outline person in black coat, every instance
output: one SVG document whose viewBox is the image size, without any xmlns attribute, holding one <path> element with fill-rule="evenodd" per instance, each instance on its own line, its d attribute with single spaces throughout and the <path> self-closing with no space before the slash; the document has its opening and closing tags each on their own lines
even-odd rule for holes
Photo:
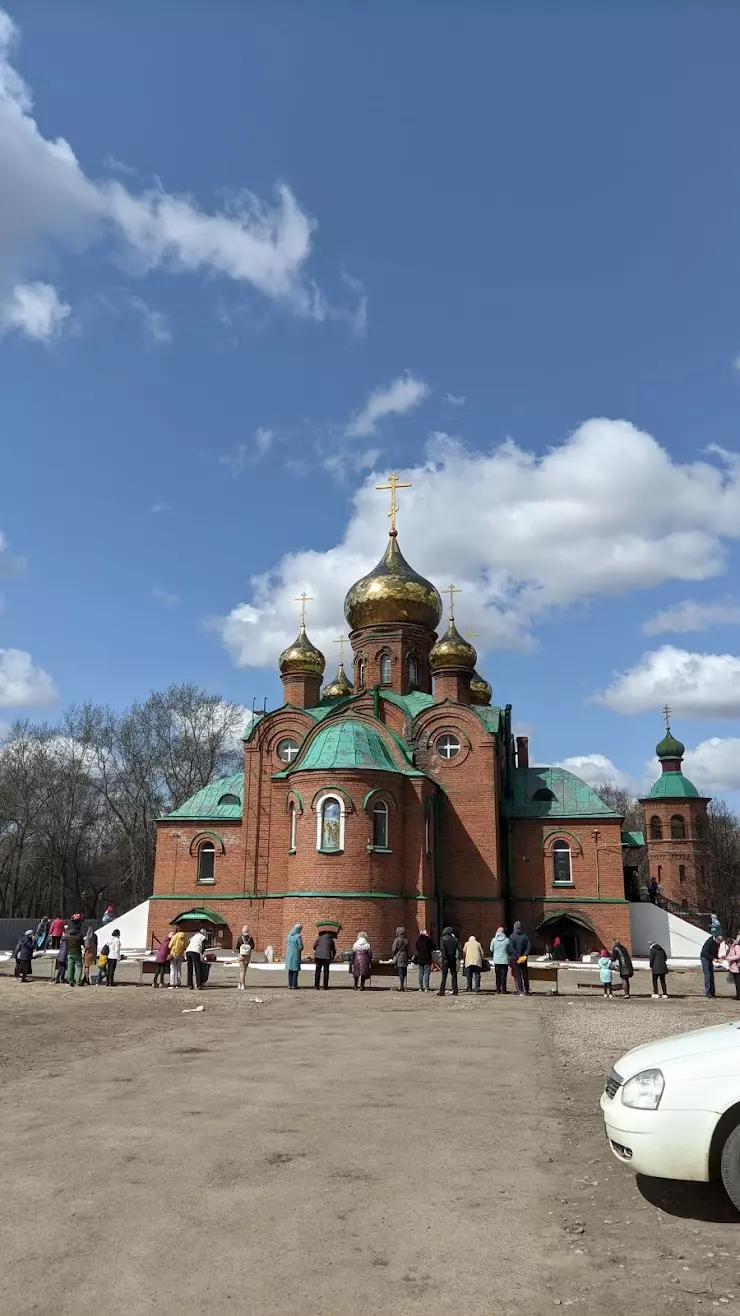
<svg viewBox="0 0 740 1316">
<path fill-rule="evenodd" d="M 19 941 L 14 952 L 16 963 L 15 975 L 24 983 L 32 972 L 32 961 L 36 943 L 35 936 L 32 930 L 27 930 Z"/>
<path fill-rule="evenodd" d="M 442 975 L 440 988 L 437 994 L 441 997 L 445 995 L 448 973 L 451 977 L 452 995 L 458 995 L 458 978 L 457 974 L 459 953 L 459 941 L 451 927 L 446 927 L 443 931 L 441 943 L 441 961 Z"/>
<path fill-rule="evenodd" d="M 323 976 L 323 989 L 328 991 L 329 981 L 329 966 L 336 956 L 335 934 L 329 930 L 323 930 L 314 944 L 315 978 L 315 988 L 320 989 L 322 974 Z"/>
<path fill-rule="evenodd" d="M 659 998 L 658 983 L 660 985 L 664 999 L 668 995 L 666 985 L 666 975 L 668 971 L 666 951 L 659 943 L 650 942 L 649 963 L 652 975 L 653 999 Z"/>
<path fill-rule="evenodd" d="M 720 942 L 720 938 L 715 936 L 709 936 L 703 945 L 700 954 L 700 961 L 702 966 L 704 977 L 705 995 L 709 998 L 714 998 L 716 994 L 714 974 L 714 962 L 718 954 Z"/>
<path fill-rule="evenodd" d="M 418 967 L 418 991 L 431 991 L 430 980 L 431 968 L 433 961 L 434 942 L 426 930 L 421 930 L 415 944 L 415 961 Z"/>
<path fill-rule="evenodd" d="M 622 982 L 624 999 L 630 999 L 630 980 L 634 972 L 633 965 L 629 951 L 620 941 L 614 940 L 611 958 L 617 970 Z"/>
</svg>

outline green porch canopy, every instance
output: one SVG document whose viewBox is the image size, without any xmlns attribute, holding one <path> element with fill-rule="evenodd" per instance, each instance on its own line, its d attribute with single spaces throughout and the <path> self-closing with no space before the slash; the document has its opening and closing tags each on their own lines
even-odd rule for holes
<svg viewBox="0 0 740 1316">
<path fill-rule="evenodd" d="M 171 925 L 183 922 L 194 922 L 219 926 L 227 926 L 227 921 L 218 912 L 211 911 L 204 907 L 198 907 L 185 911 L 174 918 L 170 921 Z"/>
</svg>

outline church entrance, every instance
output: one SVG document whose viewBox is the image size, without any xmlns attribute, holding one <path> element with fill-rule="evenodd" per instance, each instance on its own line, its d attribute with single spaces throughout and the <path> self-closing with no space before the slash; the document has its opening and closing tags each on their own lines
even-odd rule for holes
<svg viewBox="0 0 740 1316">
<path fill-rule="evenodd" d="M 564 959 L 570 961 L 579 961 L 583 954 L 587 953 L 594 938 L 595 930 L 586 916 L 578 914 L 572 915 L 564 912 L 550 914 L 538 925 L 537 932 L 556 959 Z M 556 938 L 560 941 L 561 954 L 557 954 L 554 945 Z"/>
</svg>

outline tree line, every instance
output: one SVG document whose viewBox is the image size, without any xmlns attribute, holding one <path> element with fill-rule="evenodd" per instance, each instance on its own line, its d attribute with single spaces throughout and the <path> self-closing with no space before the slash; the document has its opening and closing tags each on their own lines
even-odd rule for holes
<svg viewBox="0 0 740 1316">
<path fill-rule="evenodd" d="M 97 917 L 109 902 L 122 911 L 147 898 L 152 892 L 157 817 L 171 810 L 215 778 L 241 769 L 244 708 L 190 684 L 175 685 L 119 712 L 91 703 L 70 707 L 55 725 L 19 719 L 10 726 L 0 745 L 0 917 L 41 916 L 79 912 L 85 917 Z"/>
</svg>

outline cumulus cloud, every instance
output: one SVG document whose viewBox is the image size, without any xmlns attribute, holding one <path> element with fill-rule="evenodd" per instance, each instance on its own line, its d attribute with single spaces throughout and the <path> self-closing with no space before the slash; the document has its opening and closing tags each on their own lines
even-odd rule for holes
<svg viewBox="0 0 740 1316">
<path fill-rule="evenodd" d="M 137 311 L 140 316 L 145 334 L 151 343 L 161 346 L 169 344 L 172 340 L 172 335 L 167 316 L 163 313 L 150 306 L 141 297 L 131 297 L 132 308 Z"/>
<path fill-rule="evenodd" d="M 51 676 L 34 663 L 30 654 L 19 649 L 0 649 L 0 708 L 49 708 L 57 702 L 59 696 Z"/>
<path fill-rule="evenodd" d="M 575 755 L 564 759 L 555 765 L 571 772 L 593 787 L 599 787 L 609 783 L 626 790 L 632 791 L 636 790 L 636 784 L 631 775 L 621 770 L 607 757 L 599 753 L 593 753 L 582 755 Z"/>
<path fill-rule="evenodd" d="M 713 626 L 726 624 L 735 625 L 740 624 L 740 605 L 728 600 L 702 604 L 689 599 L 660 611 L 643 623 L 642 630 L 647 634 L 701 632 Z"/>
<path fill-rule="evenodd" d="M 727 540 L 740 537 L 740 466 L 728 455 L 693 463 L 676 463 L 653 437 L 622 420 L 593 419 L 583 423 L 570 437 L 538 456 L 509 441 L 484 453 L 468 451 L 461 442 L 441 433 L 430 439 L 423 462 L 399 473 L 412 487 L 401 494 L 400 536 L 404 554 L 417 569 L 440 585 L 452 579 L 464 590 L 457 603 L 460 620 L 478 633 L 478 649 L 532 647 L 536 624 L 556 610 L 601 596 L 656 586 L 669 579 L 701 580 L 723 572 Z M 294 598 L 304 589 L 315 599 L 309 619 L 314 639 L 329 645 L 341 623 L 343 598 L 348 586 L 376 563 L 384 549 L 387 503 L 374 489 L 377 479 L 373 474 L 354 495 L 349 523 L 340 542 L 324 552 L 289 552 L 270 571 L 253 579 L 251 597 L 215 623 L 237 666 L 271 664 L 296 631 Z"/>
<path fill-rule="evenodd" d="M 618 713 L 633 714 L 658 709 L 668 702 L 674 714 L 691 719 L 740 716 L 740 658 L 730 654 L 695 653 L 664 644 L 660 649 L 645 653 L 637 664 L 625 673 L 618 673 L 609 687 L 592 698 Z"/>
<path fill-rule="evenodd" d="M 173 195 L 159 186 L 135 193 L 118 178 L 93 180 L 81 167 L 69 142 L 44 136 L 32 113 L 32 94 L 10 60 L 19 34 L 6 12 L 0 9 L 0 174 L 4 198 L 0 214 L 0 315 L 4 326 L 43 340 L 57 331 L 70 310 L 49 284 L 27 281 L 59 247 L 78 251 L 99 240 L 116 243 L 121 258 L 136 271 L 207 272 L 247 286 L 298 314 L 321 321 L 329 312 L 325 301 L 306 271 L 316 227 L 286 184 L 280 184 L 269 202 L 243 190 L 219 210 L 207 211 L 193 197 Z M 120 170 L 119 161 L 108 166 Z"/>
<path fill-rule="evenodd" d="M 408 373 L 393 380 L 388 386 L 376 388 L 369 396 L 362 408 L 346 427 L 345 432 L 346 437 L 366 437 L 374 434 L 379 421 L 389 414 L 404 414 L 420 404 L 428 395 L 430 390 L 427 384 Z"/>
<path fill-rule="evenodd" d="M 740 789 L 740 739 L 731 737 L 724 738 L 712 737 L 700 743 L 693 749 L 687 749 L 684 760 L 683 768 L 687 777 L 705 794 L 711 794 Z"/>
</svg>

